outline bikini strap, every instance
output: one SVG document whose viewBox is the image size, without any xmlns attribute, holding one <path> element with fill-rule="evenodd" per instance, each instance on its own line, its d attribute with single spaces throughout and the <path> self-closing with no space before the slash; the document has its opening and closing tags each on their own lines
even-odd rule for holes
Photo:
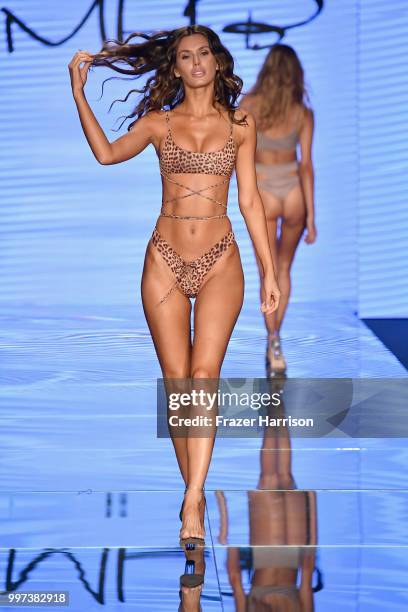
<svg viewBox="0 0 408 612">
<path fill-rule="evenodd" d="M 234 135 L 233 134 L 233 121 L 230 121 L 230 136 Z"/>
<path fill-rule="evenodd" d="M 170 122 L 170 112 L 167 110 L 165 110 L 165 115 L 168 131 L 171 135 Z"/>
</svg>

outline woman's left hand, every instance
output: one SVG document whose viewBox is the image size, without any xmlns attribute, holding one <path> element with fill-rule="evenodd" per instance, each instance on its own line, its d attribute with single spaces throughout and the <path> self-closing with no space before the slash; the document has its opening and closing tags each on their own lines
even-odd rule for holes
<svg viewBox="0 0 408 612">
<path fill-rule="evenodd" d="M 274 275 L 265 275 L 263 282 L 263 287 L 265 298 L 261 305 L 261 311 L 265 314 L 270 314 L 274 312 L 278 307 L 280 298 L 280 291 Z"/>
</svg>

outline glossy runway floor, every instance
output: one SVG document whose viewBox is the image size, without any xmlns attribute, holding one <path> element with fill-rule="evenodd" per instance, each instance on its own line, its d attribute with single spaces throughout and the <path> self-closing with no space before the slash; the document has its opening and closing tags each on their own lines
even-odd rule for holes
<svg viewBox="0 0 408 612">
<path fill-rule="evenodd" d="M 177 610 L 179 605 L 179 577 L 193 559 L 197 570 L 206 574 L 200 602 L 203 610 L 241 610 L 244 591 L 254 610 L 313 610 L 328 610 L 370 612 L 408 609 L 408 497 L 407 452 L 404 439 L 295 439 L 282 446 L 272 437 L 233 440 L 218 438 L 207 483 L 206 548 L 184 552 L 178 543 L 178 513 L 183 490 L 169 439 L 156 439 L 155 380 L 160 374 L 146 324 L 129 309 L 105 308 L 17 305 L 3 304 L 2 339 L 0 505 L 1 526 L 0 589 L 19 591 L 69 591 L 72 612 L 95 610 Z M 406 377 L 406 370 L 357 318 L 347 304 L 292 304 L 288 313 L 284 345 L 292 377 Z M 246 305 L 235 331 L 224 363 L 223 376 L 264 376 L 264 336 L 256 305 Z M 183 591 L 183 610 L 197 611 L 199 591 Z"/>
</svg>

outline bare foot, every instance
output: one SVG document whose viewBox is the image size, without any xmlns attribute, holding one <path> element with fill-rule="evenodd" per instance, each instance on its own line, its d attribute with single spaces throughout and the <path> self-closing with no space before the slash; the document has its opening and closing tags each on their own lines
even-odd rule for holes
<svg viewBox="0 0 408 612">
<path fill-rule="evenodd" d="M 180 539 L 195 538 L 204 539 L 205 535 L 204 523 L 205 503 L 205 498 L 202 489 L 187 488 L 185 495 L 182 516 L 182 526 L 180 532 Z"/>
</svg>

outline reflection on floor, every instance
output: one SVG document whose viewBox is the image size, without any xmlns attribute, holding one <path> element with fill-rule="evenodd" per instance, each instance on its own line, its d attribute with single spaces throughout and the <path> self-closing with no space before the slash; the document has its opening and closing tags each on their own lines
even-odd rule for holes
<svg viewBox="0 0 408 612">
<path fill-rule="evenodd" d="M 2 586 L 10 592 L 45 591 L 69 591 L 69 610 L 73 612 L 84 612 L 90 610 L 134 610 L 175 611 L 182 597 L 189 610 L 196 610 L 201 595 L 203 609 L 222 610 L 222 602 L 215 567 L 215 559 L 211 547 L 183 552 L 180 547 L 144 548 L 113 548 L 101 546 L 95 549 L 46 548 L 29 550 L 16 549 L 0 552 L 0 561 L 2 572 L 0 578 Z M 179 594 L 179 576 L 186 572 L 194 560 L 198 566 L 205 567 L 205 586 L 197 589 L 183 587 Z"/>
<path fill-rule="evenodd" d="M 406 444 L 403 439 L 293 438 L 283 429 L 277 437 L 265 431 L 259 439 L 217 439 L 207 486 L 206 548 L 182 549 L 178 542 L 178 514 L 183 489 L 169 440 L 156 438 L 154 382 L 159 372 L 150 337 L 142 319 L 135 319 L 131 312 L 86 307 L 61 309 L 10 305 L 3 310 L 0 436 L 2 459 L 0 466 L 0 591 L 69 590 L 71 612 L 101 609 L 170 610 L 198 611 L 198 598 L 203 610 L 298 610 L 378 612 L 407 610 L 408 531 L 407 527 L 408 485 Z M 405 376 L 407 371 L 345 305 L 331 304 L 318 312 L 316 305 L 299 305 L 288 313 L 288 332 L 283 341 L 292 377 Z M 264 339 L 256 306 L 245 308 L 234 333 L 224 366 L 223 376 L 264 376 Z M 180 574 L 197 575 L 205 571 L 204 586 L 179 590 Z"/>
<path fill-rule="evenodd" d="M 294 483 L 284 478 L 274 490 L 229 491 L 225 490 L 207 491 L 206 546 L 180 547 L 177 543 L 177 515 L 181 494 L 172 492 L 144 492 L 10 493 L 1 495 L 2 548 L 0 552 L 0 590 L 20 592 L 49 589 L 69 592 L 71 610 L 121 609 L 150 610 L 174 610 L 179 600 L 179 576 L 204 574 L 204 584 L 194 589 L 183 587 L 184 610 L 195 611 L 200 594 L 203 609 L 274 610 L 278 604 L 291 611 L 316 609 L 353 610 L 369 610 L 403 610 L 408 601 L 406 578 L 408 567 L 408 527 L 406 519 L 408 491 L 381 492 L 377 491 L 311 491 L 294 489 Z"/>
</svg>

